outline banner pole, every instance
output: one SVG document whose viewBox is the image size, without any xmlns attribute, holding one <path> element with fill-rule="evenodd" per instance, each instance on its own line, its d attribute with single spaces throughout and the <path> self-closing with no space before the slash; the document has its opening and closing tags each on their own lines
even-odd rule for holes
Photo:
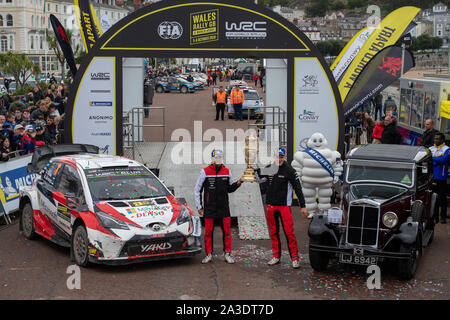
<svg viewBox="0 0 450 320">
<path fill-rule="evenodd" d="M 402 52 L 401 67 L 401 76 L 399 77 L 402 77 L 404 72 L 404 62 L 405 50 L 406 44 L 404 43 L 402 43 Z"/>
</svg>

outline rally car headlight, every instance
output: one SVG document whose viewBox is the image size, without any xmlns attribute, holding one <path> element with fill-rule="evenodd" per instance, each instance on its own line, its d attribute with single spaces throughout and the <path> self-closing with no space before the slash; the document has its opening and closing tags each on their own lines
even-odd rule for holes
<svg viewBox="0 0 450 320">
<path fill-rule="evenodd" d="M 96 214 L 101 224 L 106 228 L 111 229 L 115 229 L 130 230 L 127 224 L 127 223 L 115 218 L 108 214 L 100 211 L 101 212 L 96 212 Z"/>
<path fill-rule="evenodd" d="M 398 222 L 398 218 L 396 214 L 393 212 L 388 212 L 383 215 L 382 220 L 384 225 L 389 228 L 392 228 L 396 226 Z"/>
<path fill-rule="evenodd" d="M 190 221 L 191 217 L 189 212 L 187 208 L 185 206 L 181 206 L 181 210 L 180 214 L 177 219 L 177 225 L 180 225 L 189 221 Z"/>
</svg>

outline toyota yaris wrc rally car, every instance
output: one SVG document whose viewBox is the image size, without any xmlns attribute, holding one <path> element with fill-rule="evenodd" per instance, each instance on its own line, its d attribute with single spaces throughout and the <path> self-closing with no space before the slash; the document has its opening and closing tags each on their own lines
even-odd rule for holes
<svg viewBox="0 0 450 320">
<path fill-rule="evenodd" d="M 61 155 L 49 148 L 40 148 L 33 156 L 32 162 L 28 168 L 28 172 L 41 172 L 32 185 L 20 188 L 20 228 L 26 238 L 31 239 L 38 234 L 60 245 L 71 248 L 71 257 L 79 266 L 86 266 L 89 262 L 109 264 L 125 264 L 134 262 L 165 259 L 190 256 L 200 253 L 201 248 L 194 247 L 194 236 L 200 236 L 200 221 L 185 203 L 184 199 L 177 199 L 150 170 L 137 162 L 122 157 L 85 153 L 74 154 L 74 149 L 87 150 L 85 145 L 73 146 L 58 146 Z"/>
</svg>

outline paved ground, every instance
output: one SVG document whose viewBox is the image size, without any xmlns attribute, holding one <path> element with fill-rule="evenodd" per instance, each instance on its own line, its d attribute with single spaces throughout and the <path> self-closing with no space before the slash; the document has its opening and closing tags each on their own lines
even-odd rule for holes
<svg viewBox="0 0 450 320">
<path fill-rule="evenodd" d="M 217 254 L 213 263 L 206 265 L 200 263 L 203 255 L 198 255 L 191 259 L 174 260 L 115 267 L 96 265 L 81 269 L 81 290 L 67 290 L 66 283 L 69 276 L 66 271 L 71 264 L 68 249 L 61 248 L 44 239 L 32 241 L 26 240 L 19 232 L 17 224 L 0 231 L 0 299 L 186 299 L 234 299 L 238 300 L 259 299 L 449 299 L 449 268 L 450 224 L 437 226 L 433 244 L 425 250 L 415 279 L 407 282 L 398 280 L 391 274 L 382 273 L 382 290 L 368 290 L 365 283 L 366 277 L 365 270 L 331 264 L 327 273 L 315 273 L 309 265 L 307 250 L 307 220 L 300 216 L 298 208 L 294 208 L 293 213 L 296 231 L 302 260 L 300 269 L 291 269 L 288 253 L 284 252 L 281 265 L 270 267 L 265 264 L 270 257 L 270 240 L 245 241 L 239 240 L 237 226 L 232 229 L 234 254 L 237 262 L 234 266 L 224 263 L 221 251 L 220 228 L 216 228 L 215 246 Z M 282 249 L 287 249 L 284 241 Z"/>
</svg>

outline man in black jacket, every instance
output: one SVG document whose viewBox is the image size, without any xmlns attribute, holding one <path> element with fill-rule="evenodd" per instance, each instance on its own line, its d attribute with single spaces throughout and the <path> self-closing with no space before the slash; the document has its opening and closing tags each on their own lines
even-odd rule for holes
<svg viewBox="0 0 450 320">
<path fill-rule="evenodd" d="M 234 263 L 234 259 L 231 255 L 231 221 L 228 194 L 233 192 L 239 188 L 242 182 L 241 178 L 233 184 L 230 170 L 223 165 L 223 152 L 218 149 L 212 150 L 212 164 L 201 170 L 200 174 L 195 187 L 195 196 L 196 206 L 200 216 L 204 216 L 205 226 L 205 249 L 206 255 L 201 263 L 209 263 L 212 259 L 214 220 L 220 220 L 222 229 L 225 255 L 225 261 L 228 263 Z M 202 190 L 204 195 L 202 203 L 201 196 Z"/>
<path fill-rule="evenodd" d="M 385 127 L 382 134 L 381 141 L 382 144 L 400 144 L 401 142 L 401 135 L 398 131 L 396 127 L 396 121 L 391 118 L 393 117 L 389 116 L 385 116 L 384 123 Z"/>
<path fill-rule="evenodd" d="M 307 215 L 305 204 L 305 200 L 303 195 L 299 177 L 296 171 L 286 162 L 286 150 L 283 148 L 279 148 L 276 156 L 275 163 L 265 168 L 273 173 L 269 173 L 267 178 L 258 179 L 259 183 L 265 184 L 267 188 L 266 195 L 266 204 L 267 208 L 266 213 L 272 246 L 272 251 L 273 257 L 267 264 L 274 265 L 280 263 L 281 252 L 280 229 L 280 221 L 287 239 L 289 251 L 292 261 L 293 268 L 299 268 L 300 264 L 299 262 L 298 247 L 293 226 L 293 221 L 290 209 L 292 202 L 292 191 L 295 191 L 300 204 L 302 214 Z"/>
<path fill-rule="evenodd" d="M 434 137 L 437 132 L 439 132 L 438 130 L 434 129 L 434 121 L 431 119 L 427 119 L 425 122 L 425 126 L 426 130 L 423 135 L 423 137 L 420 143 L 420 145 L 428 148 L 434 145 Z"/>
</svg>

